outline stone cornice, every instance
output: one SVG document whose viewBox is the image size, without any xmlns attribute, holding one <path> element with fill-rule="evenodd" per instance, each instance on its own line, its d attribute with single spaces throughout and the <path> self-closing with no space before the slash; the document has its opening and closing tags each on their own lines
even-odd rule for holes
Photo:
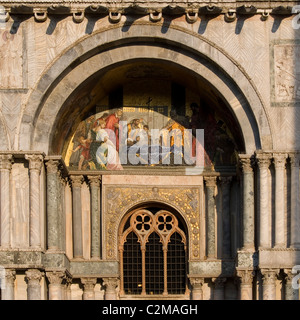
<svg viewBox="0 0 300 320">
<path fill-rule="evenodd" d="M 25 0 L 21 1 L 3 0 L 0 3 L 5 8 L 6 14 L 5 18 L 7 22 L 11 15 L 33 15 L 38 23 L 46 21 L 49 15 L 72 15 L 74 22 L 79 23 L 83 21 L 86 15 L 108 15 L 111 23 L 116 23 L 120 21 L 122 15 L 141 15 L 139 16 L 149 15 L 150 21 L 155 22 L 160 21 L 163 15 L 174 16 L 178 16 L 185 15 L 188 23 L 193 23 L 197 21 L 198 17 L 203 15 L 212 16 L 223 15 L 226 22 L 234 22 L 238 16 L 251 16 L 256 14 L 261 15 L 261 20 L 266 20 L 271 15 L 285 16 L 295 14 L 292 7 L 299 3 L 295 1 L 271 1 L 267 2 L 257 1 L 252 2 L 248 1 L 205 2 L 193 1 L 187 3 L 181 0 L 171 0 L 139 1 L 125 0 L 112 2 L 104 1 L 55 0 L 53 1 L 47 0 L 41 1 Z"/>
</svg>

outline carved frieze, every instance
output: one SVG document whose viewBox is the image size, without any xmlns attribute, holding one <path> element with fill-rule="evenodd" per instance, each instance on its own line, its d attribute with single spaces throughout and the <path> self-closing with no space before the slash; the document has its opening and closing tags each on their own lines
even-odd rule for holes
<svg viewBox="0 0 300 320">
<path fill-rule="evenodd" d="M 185 188 L 160 187 L 160 188 L 145 186 L 140 187 L 136 186 L 128 187 L 120 187 L 110 186 L 104 188 L 104 231 L 105 229 L 104 239 L 106 255 L 106 259 L 111 260 L 116 260 L 118 254 L 117 250 L 118 246 L 118 227 L 123 216 L 132 208 L 142 203 L 161 202 L 169 205 L 181 213 L 187 224 L 189 232 L 189 236 L 190 260 L 195 260 L 199 259 L 200 253 L 200 189 L 195 187 Z"/>
</svg>

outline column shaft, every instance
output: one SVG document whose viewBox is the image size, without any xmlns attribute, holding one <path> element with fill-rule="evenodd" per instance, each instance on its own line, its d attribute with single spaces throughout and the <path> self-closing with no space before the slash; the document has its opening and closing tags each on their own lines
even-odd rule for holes
<svg viewBox="0 0 300 320">
<path fill-rule="evenodd" d="M 42 277 L 43 273 L 36 269 L 30 269 L 26 271 L 27 291 L 27 299 L 30 300 L 41 300 L 41 288 L 40 281 Z"/>
<path fill-rule="evenodd" d="M 243 173 L 243 248 L 247 250 L 254 249 L 254 183 L 253 170 L 251 164 L 251 157 L 248 155 L 240 155 L 240 162 L 242 167 Z"/>
<path fill-rule="evenodd" d="M 61 300 L 63 299 L 63 295 L 62 282 L 65 276 L 65 273 L 62 271 L 50 271 L 45 273 L 49 281 L 49 300 Z"/>
<path fill-rule="evenodd" d="M 223 258 L 229 258 L 231 255 L 231 230 L 230 209 L 230 183 L 232 178 L 230 177 L 223 177 L 221 178 L 222 190 L 222 215 L 223 233 L 222 254 Z"/>
<path fill-rule="evenodd" d="M 14 285 L 16 277 L 16 271 L 11 269 L 6 269 L 5 272 L 5 282 L 4 287 L 2 283 L 1 284 L 1 299 L 4 300 L 14 300 L 15 298 L 15 294 Z"/>
<path fill-rule="evenodd" d="M 43 162 L 43 156 L 39 155 L 26 155 L 25 157 L 29 162 L 30 184 L 30 217 L 29 238 L 30 246 L 38 249 L 41 245 L 41 238 L 40 215 L 40 174 Z"/>
<path fill-rule="evenodd" d="M 72 188 L 73 194 L 72 192 L 73 218 L 73 254 L 74 258 L 83 258 L 83 251 L 82 228 L 82 216 L 81 193 L 81 187 L 83 180 L 83 176 L 77 176 L 73 175 L 75 176 L 71 176 Z"/>
<path fill-rule="evenodd" d="M 117 298 L 117 294 L 116 289 L 118 285 L 119 282 L 117 278 L 107 278 L 103 279 L 103 284 L 105 288 L 105 300 L 116 300 Z"/>
<path fill-rule="evenodd" d="M 59 161 L 50 160 L 46 163 L 47 169 L 47 239 L 48 249 L 54 251 L 59 249 L 58 218 L 58 172 Z"/>
<path fill-rule="evenodd" d="M 285 300 L 299 300 L 299 289 L 295 287 L 294 289 L 292 285 L 296 285 L 296 283 L 293 283 L 293 278 L 297 275 L 292 273 L 292 270 L 288 269 L 285 269 L 284 272 L 286 276 L 285 279 Z M 300 285 L 297 283 L 298 286 L 297 287 Z"/>
<path fill-rule="evenodd" d="M 275 247 L 284 247 L 286 243 L 285 236 L 285 221 L 284 198 L 284 178 L 285 170 L 286 154 L 274 154 L 275 172 Z"/>
<path fill-rule="evenodd" d="M 240 279 L 240 300 L 252 300 L 253 298 L 253 277 L 254 273 L 253 270 L 239 270 L 238 269 L 237 274 Z"/>
<path fill-rule="evenodd" d="M 224 300 L 225 298 L 225 292 L 224 288 L 226 280 L 226 278 L 221 277 L 219 278 L 213 278 L 212 280 L 214 283 L 214 300 Z"/>
<path fill-rule="evenodd" d="M 276 271 L 274 270 L 261 270 L 263 278 L 263 286 L 262 284 L 263 292 L 263 300 L 275 300 L 276 298 Z"/>
<path fill-rule="evenodd" d="M 291 246 L 295 248 L 300 248 L 300 214 L 299 191 L 299 168 L 300 154 L 292 154 L 291 156 L 290 154 L 291 162 Z"/>
<path fill-rule="evenodd" d="M 12 155 L 0 155 L 0 210 L 1 208 L 0 215 L 0 223 L 1 247 L 6 248 L 10 247 L 11 243 L 10 236 L 10 227 L 11 209 L 10 186 L 10 173 L 12 166 Z"/>
<path fill-rule="evenodd" d="M 259 246 L 263 248 L 269 248 L 271 245 L 271 241 L 270 234 L 271 236 L 270 225 L 270 221 L 269 198 L 269 179 L 268 170 L 270 162 L 269 155 L 267 154 L 258 154 L 257 157 L 259 169 L 260 196 L 259 208 L 260 214 L 260 219 Z"/>
<path fill-rule="evenodd" d="M 205 177 L 206 191 L 207 202 L 206 200 L 207 207 L 206 227 L 207 229 L 207 257 L 212 258 L 214 258 L 216 254 L 215 241 L 216 241 L 215 236 L 215 195 L 216 177 Z"/>
<path fill-rule="evenodd" d="M 83 293 L 83 300 L 95 300 L 95 293 L 94 288 L 97 282 L 97 278 L 81 278 L 81 283 L 82 283 L 84 288 Z"/>
<path fill-rule="evenodd" d="M 191 277 L 190 280 L 190 282 L 192 286 L 192 300 L 203 300 L 203 289 L 204 278 L 195 277 Z"/>
<path fill-rule="evenodd" d="M 91 258 L 94 259 L 100 259 L 100 214 L 99 193 L 101 177 L 99 176 L 88 176 L 89 181 L 90 185 L 91 197 Z"/>
</svg>

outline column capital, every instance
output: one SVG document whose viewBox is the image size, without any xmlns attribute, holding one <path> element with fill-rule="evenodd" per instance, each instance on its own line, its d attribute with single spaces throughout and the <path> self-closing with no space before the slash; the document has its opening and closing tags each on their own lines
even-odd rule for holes
<svg viewBox="0 0 300 320">
<path fill-rule="evenodd" d="M 190 282 L 193 288 L 196 289 L 201 289 L 204 283 L 204 278 L 202 277 L 196 277 L 193 276 L 189 277 Z"/>
<path fill-rule="evenodd" d="M 44 273 L 37 269 L 28 269 L 25 273 L 26 276 L 25 279 L 32 284 L 40 285 L 39 284 L 39 283 L 42 278 L 44 274 Z"/>
<path fill-rule="evenodd" d="M 60 161 L 56 160 L 51 160 L 53 159 L 46 161 L 47 174 L 51 174 L 56 173 L 58 172 L 59 164 L 60 166 Z"/>
<path fill-rule="evenodd" d="M 89 183 L 91 187 L 100 187 L 100 185 L 102 178 L 99 174 L 99 176 L 97 175 L 98 176 L 93 175 L 89 175 L 87 176 L 88 180 L 88 184 Z"/>
<path fill-rule="evenodd" d="M 240 154 L 239 157 L 239 162 L 242 169 L 244 173 L 253 173 L 253 167 L 252 169 L 253 160 L 253 156 L 251 155 Z"/>
<path fill-rule="evenodd" d="M 271 162 L 271 155 L 268 153 L 256 153 L 256 157 L 257 163 L 260 169 L 267 169 L 269 166 Z"/>
<path fill-rule="evenodd" d="M 279 274 L 279 270 L 277 269 L 260 269 L 261 273 L 264 284 L 274 284 L 278 274 Z"/>
<path fill-rule="evenodd" d="M 299 169 L 300 163 L 300 152 L 295 152 L 293 153 L 289 153 L 289 157 L 291 162 L 291 166 L 294 167 L 298 167 Z"/>
<path fill-rule="evenodd" d="M 41 155 L 35 154 L 31 154 L 27 155 L 26 153 L 25 158 L 25 159 L 29 161 L 29 170 L 36 170 L 40 172 L 43 164 L 44 157 Z"/>
<path fill-rule="evenodd" d="M 13 156 L 9 154 L 1 154 L 0 157 L 0 170 L 2 169 L 7 170 L 11 170 L 13 162 Z"/>
<path fill-rule="evenodd" d="M 13 283 L 15 281 L 16 277 L 16 270 L 12 269 L 5 269 L 5 280 L 8 282 Z"/>
<path fill-rule="evenodd" d="M 119 279 L 116 277 L 106 277 L 108 278 L 103 278 L 103 286 L 106 287 L 107 292 L 108 291 L 112 290 L 114 291 L 118 285 L 119 283 Z"/>
<path fill-rule="evenodd" d="M 216 186 L 217 178 L 216 176 L 204 176 L 204 179 L 206 187 L 214 187 Z"/>
<path fill-rule="evenodd" d="M 93 291 L 95 286 L 97 282 L 97 278 L 91 277 L 82 277 L 84 278 L 80 278 L 81 282 L 84 287 L 84 290 L 87 291 Z"/>
<path fill-rule="evenodd" d="M 47 271 L 46 274 L 48 281 L 49 279 L 50 284 L 58 285 L 62 284 L 63 279 L 64 281 L 65 276 L 65 272 L 61 271 Z"/>
<path fill-rule="evenodd" d="M 237 276 L 240 280 L 243 285 L 252 285 L 254 274 L 255 276 L 255 272 L 252 270 L 237 270 Z"/>
<path fill-rule="evenodd" d="M 274 159 L 273 161 L 275 165 L 276 168 L 284 168 L 286 163 L 287 155 L 287 153 L 279 152 L 277 153 L 273 153 L 273 159 Z"/>
<path fill-rule="evenodd" d="M 84 180 L 84 177 L 81 175 L 70 175 L 70 180 L 72 187 L 76 188 L 80 188 Z"/>
</svg>

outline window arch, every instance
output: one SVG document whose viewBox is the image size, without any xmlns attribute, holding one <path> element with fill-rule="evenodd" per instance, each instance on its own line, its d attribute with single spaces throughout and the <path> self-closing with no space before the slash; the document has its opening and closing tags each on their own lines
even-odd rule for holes
<svg viewBox="0 0 300 320">
<path fill-rule="evenodd" d="M 187 291 L 186 271 L 187 243 L 186 234 L 182 229 L 178 220 L 174 214 L 166 210 L 160 210 L 154 213 L 146 209 L 141 209 L 131 214 L 124 224 L 124 229 L 120 236 L 120 254 L 121 282 L 120 293 L 129 295 L 158 295 L 185 294 Z"/>
</svg>

